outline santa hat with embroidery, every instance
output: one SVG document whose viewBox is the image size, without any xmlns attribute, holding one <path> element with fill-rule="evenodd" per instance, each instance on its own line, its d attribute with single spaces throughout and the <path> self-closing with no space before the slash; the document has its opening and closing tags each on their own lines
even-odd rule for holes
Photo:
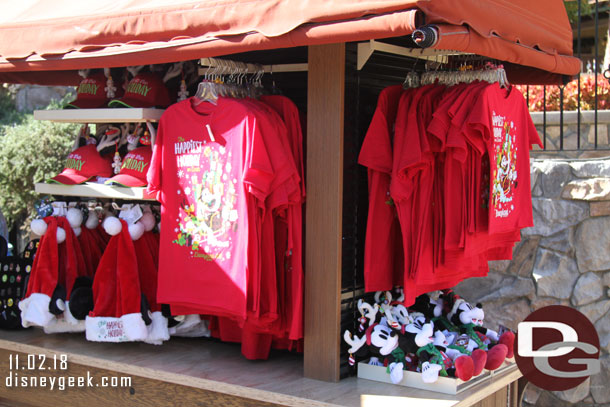
<svg viewBox="0 0 610 407">
<path fill-rule="evenodd" d="M 135 247 L 132 238 L 139 238 L 143 232 L 143 226 L 129 225 L 123 220 L 113 217 L 107 217 L 104 221 L 104 228 L 111 237 L 96 272 L 93 284 L 94 308 L 86 318 L 86 337 L 88 341 L 109 342 L 143 341 L 149 336 L 146 321 L 149 312 L 143 306 Z"/>
</svg>

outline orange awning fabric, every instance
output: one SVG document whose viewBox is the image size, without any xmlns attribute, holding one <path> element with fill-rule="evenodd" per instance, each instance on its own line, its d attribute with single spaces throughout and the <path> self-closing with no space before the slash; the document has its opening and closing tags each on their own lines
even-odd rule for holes
<svg viewBox="0 0 610 407">
<path fill-rule="evenodd" d="M 67 82 L 68 72 L 83 68 L 99 68 L 172 62 L 256 50 L 395 37 L 406 35 L 422 24 L 436 24 L 444 27 L 467 28 L 469 39 L 450 42 L 441 38 L 440 45 L 445 44 L 455 50 L 469 52 L 505 60 L 502 56 L 506 53 L 512 62 L 559 74 L 572 75 L 578 72 L 576 59 L 572 58 L 572 33 L 562 0 L 461 0 L 458 4 L 453 0 L 218 0 L 197 1 L 179 0 L 101 0 L 76 2 L 72 0 L 23 0 L 15 2 L 5 2 L 0 18 L 0 81 L 38 82 L 33 71 L 46 71 L 45 76 L 39 75 L 39 82 Z M 50 71 L 62 71 L 55 76 Z"/>
</svg>

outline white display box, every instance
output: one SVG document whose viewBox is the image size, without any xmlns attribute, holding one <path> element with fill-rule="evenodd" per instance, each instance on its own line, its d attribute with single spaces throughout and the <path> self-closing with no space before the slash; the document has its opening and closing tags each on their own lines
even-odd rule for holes
<svg viewBox="0 0 610 407">
<path fill-rule="evenodd" d="M 481 374 L 465 382 L 459 379 L 447 377 L 439 377 L 435 383 L 423 383 L 420 372 L 404 371 L 403 380 L 395 385 L 410 387 L 447 394 L 455 395 L 473 386 L 490 379 L 494 376 L 514 366 L 514 361 L 507 359 L 500 368 L 493 371 L 484 370 Z M 385 383 L 392 384 L 390 377 L 385 366 L 379 366 L 369 365 L 367 361 L 358 363 L 358 377 L 361 378 Z"/>
</svg>

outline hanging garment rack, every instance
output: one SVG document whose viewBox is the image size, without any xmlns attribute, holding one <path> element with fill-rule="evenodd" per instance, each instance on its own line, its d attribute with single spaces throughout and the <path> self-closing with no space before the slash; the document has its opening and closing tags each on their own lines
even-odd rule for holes
<svg viewBox="0 0 610 407">
<path fill-rule="evenodd" d="M 260 65 L 249 63 L 237 62 L 225 59 L 209 58 L 200 58 L 200 66 L 198 71 L 199 75 L 204 75 L 207 69 L 226 66 L 227 62 L 231 63 L 232 62 L 240 65 L 241 67 L 239 70 L 240 73 L 254 74 L 259 73 L 269 73 L 292 72 L 304 72 L 308 71 L 308 63 L 282 64 L 264 65 Z"/>
<path fill-rule="evenodd" d="M 373 54 L 375 51 L 398 55 L 414 58 L 429 60 L 444 64 L 448 62 L 448 57 L 455 55 L 470 55 L 462 52 L 448 50 L 440 50 L 428 48 L 409 48 L 373 40 L 370 40 L 366 42 L 358 43 L 357 54 L 357 70 L 361 70 Z"/>
</svg>

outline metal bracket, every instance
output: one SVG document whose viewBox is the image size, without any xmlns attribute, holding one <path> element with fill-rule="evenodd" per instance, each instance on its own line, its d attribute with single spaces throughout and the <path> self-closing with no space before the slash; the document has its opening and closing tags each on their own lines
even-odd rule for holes
<svg viewBox="0 0 610 407">
<path fill-rule="evenodd" d="M 428 49 L 416 48 L 410 48 L 389 44 L 374 40 L 370 40 L 367 42 L 358 43 L 357 52 L 357 70 L 361 70 L 373 54 L 375 51 L 415 58 L 429 60 L 433 60 L 440 63 L 447 63 L 449 55 L 466 55 L 465 53 L 449 50 L 442 50 L 427 48 Z"/>
<path fill-rule="evenodd" d="M 244 73 L 254 74 L 262 72 L 267 73 L 296 72 L 304 72 L 308 71 L 308 63 L 286 64 L 264 65 L 259 65 L 248 63 L 244 63 L 245 69 L 240 69 L 239 72 Z M 200 58 L 200 66 L 198 70 L 198 75 L 204 75 L 206 71 L 209 67 L 225 66 L 215 58 Z"/>
</svg>

